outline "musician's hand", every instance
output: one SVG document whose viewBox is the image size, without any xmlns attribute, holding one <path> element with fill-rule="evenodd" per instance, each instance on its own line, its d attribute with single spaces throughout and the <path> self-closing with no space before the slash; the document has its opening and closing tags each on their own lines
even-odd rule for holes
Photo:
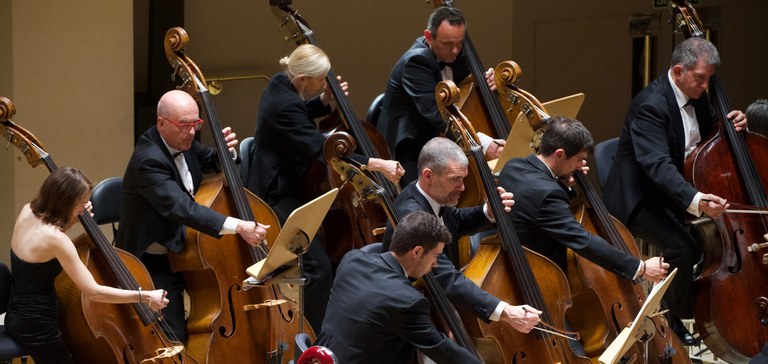
<svg viewBox="0 0 768 364">
<path fill-rule="evenodd" d="M 716 218 L 722 215 L 729 206 L 730 206 L 725 199 L 724 199 L 712 194 L 703 194 L 701 199 L 699 202 L 699 210 L 703 213 L 712 218 Z"/>
<path fill-rule="evenodd" d="M 491 91 L 496 91 L 496 87 L 494 79 L 495 75 L 495 71 L 494 68 L 490 68 L 485 72 L 486 80 L 487 84 Z"/>
<path fill-rule="evenodd" d="M 222 134 L 223 134 L 228 147 L 231 154 L 235 156 L 237 155 L 237 152 L 235 148 L 237 146 L 238 142 L 236 133 L 234 133 L 230 127 L 224 127 L 226 128 L 222 129 Z"/>
<path fill-rule="evenodd" d="M 504 310 L 499 321 L 505 322 L 512 326 L 514 329 L 523 333 L 529 333 L 540 321 L 540 316 L 543 312 L 528 305 L 515 306 L 507 305 Z"/>
<path fill-rule="evenodd" d="M 166 298 L 167 294 L 166 290 L 158 289 L 156 290 L 142 292 L 142 301 L 148 304 L 149 308 L 156 311 L 165 308 L 170 301 Z M 143 297 L 145 294 L 147 297 L 145 300 Z"/>
<path fill-rule="evenodd" d="M 330 85 L 326 84 L 326 85 L 320 97 L 324 105 L 328 105 L 332 101 L 335 99 Z M 340 75 L 337 75 L 337 79 L 345 95 L 347 96 L 349 95 L 348 88 L 348 82 L 344 81 L 343 83 L 341 80 L 342 79 Z"/>
<path fill-rule="evenodd" d="M 93 211 L 93 206 L 91 201 L 89 199 L 84 205 L 84 211 L 87 211 L 90 215 L 92 218 L 94 215 Z"/>
<path fill-rule="evenodd" d="M 385 178 L 397 184 L 405 173 L 404 169 L 398 161 L 392 160 L 385 160 L 377 158 L 370 158 L 367 165 L 369 170 L 375 172 L 379 172 L 383 174 Z"/>
<path fill-rule="evenodd" d="M 267 229 L 271 226 L 251 221 L 238 220 L 236 231 L 242 238 L 252 246 L 256 246 L 262 242 L 266 237 Z"/>
<path fill-rule="evenodd" d="M 743 129 L 747 126 L 747 120 L 746 116 L 742 111 L 738 110 L 734 110 L 729 113 L 728 112 L 727 118 L 733 122 L 736 130 L 739 131 Z"/>
<path fill-rule="evenodd" d="M 499 158 L 503 150 L 506 141 L 502 139 L 494 139 L 489 145 L 485 153 L 486 160 L 493 160 Z"/>
<path fill-rule="evenodd" d="M 669 267 L 668 263 L 664 262 L 663 257 L 652 257 L 644 262 L 644 266 L 645 270 L 642 274 L 642 278 L 657 283 L 661 280 L 667 275 Z"/>
<path fill-rule="evenodd" d="M 498 185 L 497 189 L 501 198 L 502 203 L 506 212 L 510 212 L 515 202 L 513 193 L 505 191 L 506 190 Z M 492 209 L 486 200 L 486 205 L 485 209 L 491 219 L 495 219 L 494 213 L 493 213 Z"/>
</svg>

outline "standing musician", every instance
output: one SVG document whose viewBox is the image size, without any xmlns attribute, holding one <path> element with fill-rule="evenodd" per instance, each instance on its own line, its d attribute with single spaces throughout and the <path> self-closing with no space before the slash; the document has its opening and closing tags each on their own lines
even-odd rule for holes
<svg viewBox="0 0 768 364">
<path fill-rule="evenodd" d="M 314 118 L 330 114 L 333 95 L 325 80 L 331 67 L 329 59 L 321 49 L 313 45 L 305 44 L 297 47 L 290 55 L 279 60 L 285 71 L 275 75 L 269 82 L 261 98 L 253 149 L 250 156 L 250 169 L 244 185 L 270 205 L 283 223 L 294 210 L 302 205 L 300 193 L 309 165 L 315 160 L 322 157 L 321 152 L 326 138 L 315 123 Z M 308 280 L 305 305 L 306 316 L 312 327 L 319 332 L 322 324 L 325 308 L 333 281 L 333 270 L 329 257 L 320 243 L 311 243 L 304 259 L 305 276 Z M 359 156 L 354 156 L 360 163 L 367 164 L 369 170 L 382 173 L 388 179 L 397 183 L 404 172 L 401 165 L 394 161 Z M 346 94 L 348 85 L 344 81 L 341 85 Z"/>
<path fill-rule="evenodd" d="M 624 278 L 631 280 L 642 278 L 655 282 L 659 281 L 666 275 L 669 264 L 657 257 L 642 261 L 631 255 L 619 250 L 602 238 L 587 231 L 575 218 L 570 209 L 570 188 L 576 183 L 573 173 L 587 173 L 586 159 L 593 146 L 593 140 L 589 131 L 578 120 L 555 117 L 549 121 L 548 126 L 542 137 L 539 151 L 524 158 L 515 158 L 506 163 L 500 174 L 499 185 L 516 195 L 516 206 L 512 215 L 514 224 L 521 241 L 528 247 L 555 262 L 563 271 L 567 271 L 567 248 Z"/>
<path fill-rule="evenodd" d="M 398 61 L 391 72 L 382 103 L 382 108 L 377 127 L 384 137 L 395 157 L 405 168 L 405 174 L 400 185 L 404 186 L 418 178 L 417 162 L 419 153 L 426 142 L 439 135 L 447 128 L 437 108 L 435 97 L 435 89 L 438 83 L 444 80 L 462 80 L 470 74 L 470 69 L 462 48 L 466 27 L 466 21 L 460 10 L 450 7 L 440 7 L 430 15 L 424 36 L 417 38 L 413 45 Z M 505 140 L 494 140 L 490 137 L 480 133 L 481 143 L 487 159 L 497 159 L 501 153 Z M 486 74 L 489 87 L 495 91 L 492 68 Z"/>
<path fill-rule="evenodd" d="M 636 235 L 664 249 L 664 257 L 672 268 L 678 268 L 678 276 L 672 282 L 664 297 L 672 316 L 670 325 L 684 345 L 694 345 L 697 341 L 683 325 L 680 319 L 693 317 L 693 267 L 701 257 L 702 251 L 684 224 L 685 212 L 697 216 L 703 214 L 715 218 L 721 215 L 728 206 L 727 201 L 720 197 L 697 190 L 682 177 L 684 161 L 704 137 L 713 130 L 715 115 L 704 93 L 720 59 L 717 49 L 709 41 L 699 38 L 690 38 L 678 44 L 674 49 L 669 70 L 650 84 L 635 97 L 627 113 L 614 162 L 604 187 L 605 206 Z M 747 120 L 741 111 L 733 110 L 727 116 L 739 131 L 746 126 Z"/>
<path fill-rule="evenodd" d="M 120 222 L 116 245 L 140 258 L 150 274 L 155 285 L 167 290 L 172 303 L 162 311 L 174 336 L 186 341 L 186 325 L 183 294 L 186 285 L 182 273 L 172 272 L 167 255 L 169 251 L 178 253 L 183 250 L 185 243 L 185 230 L 187 226 L 212 236 L 220 236 L 224 234 L 238 234 L 248 243 L 255 246 L 264 240 L 268 226 L 223 215 L 196 202 L 193 196 L 200 186 L 204 172 L 211 172 L 217 169 L 218 158 L 214 149 L 203 145 L 194 139 L 196 132 L 202 128 L 198 105 L 190 95 L 180 90 L 172 90 L 162 95 L 157 108 L 157 123 L 141 135 L 126 169 L 123 181 L 123 194 Z M 235 155 L 234 147 L 237 143 L 236 136 L 228 126 L 222 130 L 231 153 Z"/>
<path fill-rule="evenodd" d="M 381 253 L 368 253 L 355 249 L 345 255 L 337 270 L 322 331 L 318 337 L 316 344 L 328 347 L 336 356 L 340 363 L 407 363 L 413 361 L 417 349 L 438 363 L 481 363 L 479 359 L 437 330 L 430 315 L 430 303 L 424 295 L 412 285 L 412 280 L 418 279 L 436 267 L 445 245 L 451 243 L 452 237 L 445 225 L 440 223 L 434 214 L 421 211 L 416 211 L 402 219 L 393 235 L 389 251 Z M 531 322 L 528 331 L 536 324 Z"/>
<path fill-rule="evenodd" d="M 72 355 L 66 346 L 58 325 L 58 301 L 54 286 L 54 279 L 63 269 L 88 300 L 110 303 L 125 303 L 146 302 L 151 309 L 159 310 L 169 303 L 164 290 L 143 291 L 125 290 L 98 284 L 79 256 L 75 246 L 66 233 L 78 220 L 78 216 L 91 210 L 90 196 L 91 192 L 91 183 L 77 168 L 65 167 L 56 170 L 46 178 L 33 201 L 22 208 L 14 227 L 11 244 L 11 264 L 13 279 L 12 289 L 5 319 L 5 326 L 9 336 L 18 342 L 35 363 L 44 364 L 73 363 Z"/>
<path fill-rule="evenodd" d="M 435 215 L 451 234 L 451 243 L 446 251 L 438 257 L 438 261 L 433 273 L 449 299 L 457 308 L 471 311 L 486 322 L 503 320 L 519 331 L 527 334 L 539 321 L 539 316 L 542 312 L 527 305 L 513 306 L 491 295 L 466 278 L 459 269 L 457 241 L 461 237 L 491 228 L 494 221 L 493 213 L 487 204 L 464 208 L 455 207 L 464 188 L 463 180 L 468 173 L 468 159 L 459 146 L 447 138 L 435 137 L 426 144 L 419 155 L 418 166 L 420 173 L 418 180 L 405 187 L 395 200 L 395 208 L 398 216 L 405 216 L 415 211 L 423 211 Z M 508 213 L 514 204 L 513 195 L 499 188 L 501 199 Z M 391 250 L 390 243 L 395 230 L 388 224 L 384 240 L 384 250 Z"/>
</svg>

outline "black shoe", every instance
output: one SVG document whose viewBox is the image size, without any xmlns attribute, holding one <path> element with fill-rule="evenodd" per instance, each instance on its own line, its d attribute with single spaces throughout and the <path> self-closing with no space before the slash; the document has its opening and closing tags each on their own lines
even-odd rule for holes
<svg viewBox="0 0 768 364">
<path fill-rule="evenodd" d="M 688 346 L 693 346 L 698 344 L 699 340 L 692 335 L 685 327 L 681 320 L 676 317 L 670 317 L 669 324 L 670 322 L 670 327 L 673 331 L 679 338 L 683 345 Z"/>
</svg>

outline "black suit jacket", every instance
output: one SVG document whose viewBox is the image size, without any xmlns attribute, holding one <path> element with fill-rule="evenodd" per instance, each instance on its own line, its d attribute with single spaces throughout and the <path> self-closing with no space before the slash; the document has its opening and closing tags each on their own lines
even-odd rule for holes
<svg viewBox="0 0 768 364">
<path fill-rule="evenodd" d="M 626 115 L 614 161 L 603 190 L 605 203 L 610 212 L 626 225 L 642 198 L 651 205 L 660 205 L 668 207 L 682 218 L 697 191 L 683 176 L 685 138 L 680 110 L 677 104 L 672 86 L 669 81 L 667 72 L 650 84 L 635 97 Z M 704 94 L 698 100 L 692 100 L 703 141 L 713 129 L 714 114 Z"/>
<path fill-rule="evenodd" d="M 314 122 L 314 118 L 329 114 L 331 109 L 323 104 L 318 97 L 305 102 L 284 73 L 278 73 L 268 83 L 261 98 L 257 126 L 251 155 L 243 158 L 249 158 L 250 162 L 248 177 L 244 182 L 246 187 L 271 205 L 287 196 L 296 196 L 301 185 L 301 181 L 311 162 L 319 158 L 325 138 Z"/>
<path fill-rule="evenodd" d="M 529 248 L 551 259 L 565 272 L 567 267 L 567 248 L 612 272 L 631 280 L 635 274 L 640 263 L 638 259 L 615 248 L 602 238 L 589 233 L 574 217 L 570 209 L 569 194 L 563 185 L 553 178 L 547 166 L 533 154 L 525 158 L 510 159 L 501 171 L 499 185 L 515 195 L 515 205 L 512 212 L 513 222 L 522 243 Z"/>
<path fill-rule="evenodd" d="M 391 72 L 382 103 L 382 108 L 377 127 L 384 137 L 395 159 L 399 159 L 397 146 L 405 139 L 411 139 L 415 145 L 422 146 L 428 141 L 445 130 L 446 125 L 438 111 L 434 94 L 437 84 L 443 80 L 439 63 L 429 48 L 424 37 L 419 37 L 411 47 L 398 61 Z M 469 75 L 470 71 L 463 49 L 454 63 L 450 65 L 453 71 L 454 79 L 458 83 Z"/>
<path fill-rule="evenodd" d="M 446 245 L 443 253 L 438 258 L 438 265 L 432 272 L 445 291 L 451 302 L 459 308 L 472 311 L 480 318 L 487 321 L 490 316 L 499 304 L 500 300 L 483 290 L 464 276 L 462 272 L 457 269 L 458 263 L 458 251 L 457 242 L 459 237 L 490 229 L 493 225 L 488 220 L 483 211 L 481 206 L 466 208 L 447 207 L 443 215 L 444 224 L 452 234 L 452 243 Z M 416 188 L 416 182 L 411 182 L 398 196 L 395 201 L 396 214 L 402 218 L 415 211 L 433 212 L 427 200 Z M 384 250 L 387 252 L 394 229 L 389 223 L 384 238 Z M 454 260 L 452 261 L 447 254 L 451 254 Z"/>
<path fill-rule="evenodd" d="M 226 217 L 206 207 L 199 205 L 186 190 L 173 160 L 158 132 L 155 125 L 141 135 L 124 174 L 123 185 L 121 215 L 116 245 L 138 257 L 142 256 L 149 245 L 155 241 L 174 252 L 179 252 L 183 249 L 185 241 L 185 225 L 212 236 L 218 237 Z M 190 150 L 183 153 L 192 176 L 195 193 L 199 188 L 203 172 L 216 171 L 218 161 L 215 151 L 195 141 Z"/>
<path fill-rule="evenodd" d="M 357 250 L 352 250 L 344 256 L 337 271 L 321 332 L 315 344 L 328 347 L 336 356 L 340 363 L 350 364 L 359 363 L 380 363 L 384 364 L 413 362 L 417 348 L 438 363 L 480 363 L 480 361 L 436 329 L 430 315 L 430 304 L 423 294 L 414 288 L 397 260 L 388 252 L 380 254 L 370 254 Z"/>
</svg>

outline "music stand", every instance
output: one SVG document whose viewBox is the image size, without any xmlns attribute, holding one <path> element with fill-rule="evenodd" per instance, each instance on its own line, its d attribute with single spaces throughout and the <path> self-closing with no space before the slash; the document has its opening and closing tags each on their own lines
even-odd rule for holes
<svg viewBox="0 0 768 364">
<path fill-rule="evenodd" d="M 651 321 L 654 316 L 658 315 L 658 311 L 660 302 L 670 283 L 677 271 L 676 267 L 667 277 L 654 286 L 636 317 L 629 327 L 625 327 L 599 358 L 598 361 L 601 364 L 616 364 L 619 360 L 636 341 L 640 341 L 644 342 L 645 348 L 645 363 L 648 364 L 648 342 L 653 336 L 653 331 L 655 326 Z"/>
<path fill-rule="evenodd" d="M 285 222 L 276 240 L 272 246 L 266 258 L 254 264 L 245 270 L 250 277 L 243 282 L 244 287 L 262 286 L 280 283 L 290 283 L 297 284 L 299 293 L 298 308 L 299 331 L 304 333 L 303 322 L 303 287 L 305 283 L 303 276 L 303 255 L 307 250 L 310 244 L 338 193 L 338 188 L 335 188 L 318 197 L 293 211 Z M 298 266 L 298 278 L 285 276 L 294 266 Z"/>
</svg>

